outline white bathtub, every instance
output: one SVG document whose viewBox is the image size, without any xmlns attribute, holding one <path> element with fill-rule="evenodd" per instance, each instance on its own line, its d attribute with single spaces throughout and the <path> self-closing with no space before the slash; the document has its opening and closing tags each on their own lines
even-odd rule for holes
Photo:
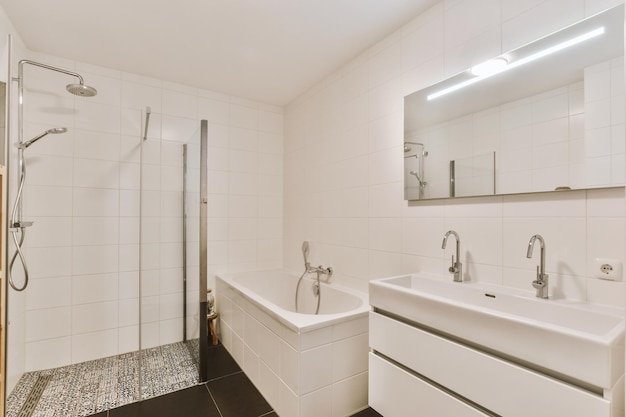
<svg viewBox="0 0 626 417">
<path fill-rule="evenodd" d="M 310 416 L 343 417 L 357 412 L 367 406 L 368 300 L 367 295 L 336 284 L 322 284 L 319 315 L 295 313 L 295 290 L 299 275 L 277 270 L 218 275 L 216 282 L 217 309 L 220 314 L 219 331 L 222 342 L 247 375 L 281 417 L 306 417 Z M 301 282 L 298 305 L 300 311 L 315 311 L 317 301 L 312 292 L 314 274 L 310 274 Z"/>
</svg>

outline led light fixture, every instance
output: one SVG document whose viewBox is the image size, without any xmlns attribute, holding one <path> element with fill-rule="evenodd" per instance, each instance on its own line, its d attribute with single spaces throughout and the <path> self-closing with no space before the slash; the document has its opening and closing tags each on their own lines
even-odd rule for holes
<svg viewBox="0 0 626 417">
<path fill-rule="evenodd" d="M 427 96 L 427 100 L 432 100 L 476 83 L 493 76 L 518 67 L 542 58 L 562 50 L 578 44 L 601 35 L 605 33 L 605 28 L 601 27 L 550 47 L 502 66 L 498 69 L 477 76 L 438 91 Z"/>
</svg>

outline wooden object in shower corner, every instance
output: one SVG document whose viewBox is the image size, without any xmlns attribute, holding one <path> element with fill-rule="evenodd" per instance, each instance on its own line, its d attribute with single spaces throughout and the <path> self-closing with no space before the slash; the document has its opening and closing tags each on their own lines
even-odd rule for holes
<svg viewBox="0 0 626 417">
<path fill-rule="evenodd" d="M 218 345 L 218 338 L 217 333 L 215 327 L 215 321 L 218 317 L 218 313 L 214 309 L 214 298 L 212 294 L 212 290 L 207 288 L 207 304 L 208 308 L 207 315 L 207 320 L 210 333 L 212 337 L 212 345 Z"/>
</svg>

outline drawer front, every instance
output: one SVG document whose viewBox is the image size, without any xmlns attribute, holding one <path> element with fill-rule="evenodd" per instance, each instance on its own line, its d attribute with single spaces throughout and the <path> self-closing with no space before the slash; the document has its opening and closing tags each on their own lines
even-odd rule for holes
<svg viewBox="0 0 626 417">
<path fill-rule="evenodd" d="M 374 354 L 370 352 L 369 367 L 369 405 L 385 417 L 413 417 L 417 416 L 440 417 L 485 417 L 490 416 L 466 404 Z"/>
<path fill-rule="evenodd" d="M 450 390 L 500 415 L 508 417 L 552 417 L 557 416 L 580 417 L 610 417 L 610 402 L 597 395 L 520 366 L 468 347 L 382 315 L 372 312 L 370 318 L 370 347 L 417 373 L 423 375 Z"/>
</svg>

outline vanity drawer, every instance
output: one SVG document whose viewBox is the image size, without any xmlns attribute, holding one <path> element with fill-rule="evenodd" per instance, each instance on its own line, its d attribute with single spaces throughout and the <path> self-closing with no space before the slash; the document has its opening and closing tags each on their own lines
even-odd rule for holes
<svg viewBox="0 0 626 417">
<path fill-rule="evenodd" d="M 442 391 L 425 381 L 370 352 L 369 363 L 369 405 L 385 417 L 413 417 L 417 416 L 440 417 L 486 417 L 490 416 Z"/>
<path fill-rule="evenodd" d="M 610 402 L 599 394 L 585 390 L 530 369 L 494 356 L 377 313 L 371 312 L 370 317 L 370 348 L 407 368 L 413 372 L 437 383 L 451 391 L 497 414 L 509 417 L 545 416 L 596 417 L 611 416 Z"/>
</svg>

